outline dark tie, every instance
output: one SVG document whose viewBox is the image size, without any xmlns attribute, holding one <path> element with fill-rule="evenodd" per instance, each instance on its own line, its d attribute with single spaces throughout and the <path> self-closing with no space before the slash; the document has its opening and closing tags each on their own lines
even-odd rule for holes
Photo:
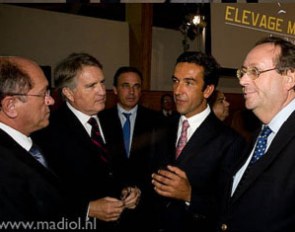
<svg viewBox="0 0 295 232">
<path fill-rule="evenodd" d="M 123 114 L 126 118 L 126 120 L 123 126 L 123 132 L 124 140 L 125 150 L 128 158 L 129 155 L 130 143 L 130 119 L 131 113 L 123 113 Z"/>
<path fill-rule="evenodd" d="M 177 144 L 176 151 L 176 159 L 177 159 L 185 146 L 187 142 L 187 130 L 189 127 L 190 126 L 187 120 L 184 120 L 182 124 L 182 128 L 180 137 Z"/>
<path fill-rule="evenodd" d="M 263 129 L 261 131 L 259 136 L 258 137 L 255 149 L 252 157 L 250 163 L 251 166 L 253 164 L 264 155 L 266 148 L 267 143 L 267 139 L 271 132 L 272 132 L 270 128 L 267 126 L 263 126 Z"/>
<path fill-rule="evenodd" d="M 33 144 L 29 151 L 30 154 L 39 162 L 45 167 L 48 168 L 47 162 L 46 161 L 43 155 L 37 145 Z"/>
<path fill-rule="evenodd" d="M 91 133 L 91 139 L 94 145 L 101 151 L 100 153 L 100 157 L 104 162 L 108 162 L 107 155 L 107 151 L 106 147 L 104 143 L 101 135 L 99 129 L 97 122 L 95 118 L 91 117 L 88 121 L 88 123 L 92 126 Z"/>
</svg>

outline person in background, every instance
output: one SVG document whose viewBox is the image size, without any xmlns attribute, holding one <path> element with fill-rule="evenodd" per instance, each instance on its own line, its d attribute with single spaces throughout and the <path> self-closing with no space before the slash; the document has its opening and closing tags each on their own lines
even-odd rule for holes
<svg viewBox="0 0 295 232">
<path fill-rule="evenodd" d="M 58 179 L 50 170 L 45 156 L 39 152 L 38 156 L 32 150 L 36 146 L 30 135 L 34 132 L 49 125 L 49 116 L 50 112 L 49 107 L 54 104 L 54 100 L 50 95 L 48 82 L 44 74 L 38 64 L 29 59 L 21 57 L 9 56 L 5 57 L 1 56 L 0 59 L 0 152 L 0 218 L 1 222 L 6 221 L 12 222 L 21 221 L 46 221 L 61 220 L 65 215 L 63 192 Z"/>
<path fill-rule="evenodd" d="M 105 138 L 111 146 L 111 153 L 115 171 L 117 175 L 121 177 L 121 182 L 129 185 L 138 186 L 141 190 L 141 202 L 136 211 L 125 211 L 121 218 L 122 228 L 129 230 L 133 227 L 133 231 L 140 231 L 147 230 L 150 224 L 149 217 L 148 189 L 151 189 L 150 177 L 151 173 L 150 171 L 151 159 L 150 153 L 151 139 L 151 134 L 153 129 L 159 122 L 160 118 L 158 112 L 147 108 L 139 104 L 143 81 L 142 73 L 137 68 L 128 66 L 122 66 L 116 72 L 113 81 L 113 89 L 114 93 L 117 97 L 117 104 L 113 107 L 100 112 L 99 116 L 105 133 Z M 126 125 L 129 132 L 126 133 Z"/>
<path fill-rule="evenodd" d="M 252 110 L 262 123 L 261 131 L 246 152 L 246 155 L 228 177 L 228 186 L 223 202 L 223 210 L 220 218 L 219 231 L 265 231 L 269 232 L 280 231 L 295 231 L 295 216 L 295 187 L 294 183 L 295 175 L 295 158 L 294 154 L 295 146 L 295 90 L 295 45 L 291 42 L 278 37 L 266 37 L 259 41 L 248 53 L 241 68 L 237 72 L 237 76 L 242 87 L 245 99 L 245 105 L 247 109 Z"/>
<path fill-rule="evenodd" d="M 223 191 L 224 181 L 223 177 L 240 157 L 240 152 L 243 148 L 245 143 L 241 136 L 218 119 L 207 104 L 208 99 L 216 87 L 219 79 L 218 72 L 219 66 L 214 58 L 201 52 L 183 52 L 177 59 L 172 78 L 173 84 L 173 92 L 177 110 L 181 115 L 180 119 L 168 127 L 166 132 L 154 133 L 156 144 L 154 144 L 155 170 L 152 176 L 152 181 L 155 191 L 159 198 L 155 198 L 155 211 L 158 215 L 156 231 L 187 231 L 214 231 L 216 224 L 219 197 L 219 193 Z"/>
<path fill-rule="evenodd" d="M 172 95 L 168 93 L 161 95 L 161 113 L 164 118 L 169 119 L 170 119 L 179 115 L 175 110 L 175 105 L 174 100 Z"/>
<path fill-rule="evenodd" d="M 208 103 L 215 114 L 221 121 L 224 121 L 229 115 L 229 108 L 230 104 L 226 99 L 226 98 L 223 92 L 219 90 L 214 90 L 208 100 Z"/>
<path fill-rule="evenodd" d="M 64 104 L 54 111 L 50 119 L 50 126 L 35 135 L 43 149 L 52 155 L 49 161 L 57 174 L 61 177 L 63 185 L 65 185 L 68 191 L 68 197 L 75 205 L 75 211 L 72 212 L 74 217 L 82 215 L 81 211 L 91 218 L 97 218 L 99 223 L 97 227 L 102 231 L 117 231 L 118 221 L 124 209 L 134 209 L 140 198 L 140 192 L 137 188 L 120 185 L 113 172 L 109 151 L 97 113 L 104 109 L 106 99 L 105 80 L 102 69 L 102 65 L 97 59 L 90 55 L 85 53 L 73 53 L 61 61 L 56 67 L 54 71 L 55 86 L 61 94 L 65 100 Z"/>
</svg>

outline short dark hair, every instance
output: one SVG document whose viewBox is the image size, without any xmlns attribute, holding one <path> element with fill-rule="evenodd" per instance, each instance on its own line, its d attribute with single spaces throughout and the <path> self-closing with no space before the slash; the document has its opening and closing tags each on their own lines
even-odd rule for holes
<svg viewBox="0 0 295 232">
<path fill-rule="evenodd" d="M 63 89 L 61 88 L 66 87 L 73 88 L 75 85 L 75 79 L 80 70 L 85 66 L 93 66 L 97 67 L 101 69 L 103 68 L 102 64 L 94 57 L 86 53 L 72 53 L 67 57 L 60 62 L 56 67 L 54 71 L 55 88 L 59 89 Z"/>
<path fill-rule="evenodd" d="M 212 108 L 216 101 L 217 101 L 218 95 L 218 94 L 220 91 L 215 89 L 209 97 L 207 101 L 211 108 Z"/>
<path fill-rule="evenodd" d="M 294 73 L 295 65 L 295 45 L 292 43 L 282 38 L 273 36 L 268 36 L 270 37 L 265 37 L 258 41 L 255 45 L 256 46 L 263 44 L 270 43 L 275 45 L 273 46 L 277 46 L 279 47 L 281 51 L 280 53 L 274 62 L 276 63 L 276 67 L 280 73 L 285 71 L 290 70 Z"/>
<path fill-rule="evenodd" d="M 189 51 L 182 53 L 177 59 L 176 64 L 184 62 L 191 63 L 193 63 L 200 66 L 204 68 L 204 83 L 205 81 L 204 89 L 205 89 L 207 85 L 213 85 L 217 87 L 219 80 L 219 65 L 213 56 L 208 55 L 202 52 L 196 51 Z"/>
<path fill-rule="evenodd" d="M 143 82 L 143 78 L 142 74 L 136 67 L 128 66 L 123 66 L 119 68 L 118 68 L 114 76 L 113 81 L 113 86 L 117 86 L 118 82 L 118 79 L 121 74 L 130 72 L 138 74 L 141 80 L 141 82 Z"/>
</svg>

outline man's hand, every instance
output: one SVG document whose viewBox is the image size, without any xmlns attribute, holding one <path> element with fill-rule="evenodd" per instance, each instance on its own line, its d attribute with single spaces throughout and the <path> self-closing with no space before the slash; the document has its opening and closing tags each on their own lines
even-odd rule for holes
<svg viewBox="0 0 295 232">
<path fill-rule="evenodd" d="M 180 200 L 189 201 L 191 200 L 191 186 L 185 172 L 180 169 L 180 168 L 173 166 L 168 165 L 167 170 L 161 169 L 156 173 L 152 173 L 152 183 L 154 186 L 155 191 L 160 195 L 166 197 L 168 197 Z"/>
<path fill-rule="evenodd" d="M 109 197 L 105 197 L 94 201 L 89 202 L 89 212 L 88 216 L 97 218 L 103 221 L 114 221 L 118 220 L 120 216 L 124 209 L 124 202 L 115 198 Z"/>
<path fill-rule="evenodd" d="M 127 187 L 122 190 L 121 196 L 121 200 L 124 202 L 125 208 L 132 209 L 136 208 L 140 200 L 140 198 L 141 192 L 139 188 L 135 187 Z"/>
</svg>

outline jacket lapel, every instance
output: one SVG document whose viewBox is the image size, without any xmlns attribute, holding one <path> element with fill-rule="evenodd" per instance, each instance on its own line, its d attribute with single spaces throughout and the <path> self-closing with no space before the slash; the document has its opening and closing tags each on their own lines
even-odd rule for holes
<svg viewBox="0 0 295 232">
<path fill-rule="evenodd" d="M 251 168 L 247 174 L 246 178 L 242 185 L 240 186 L 239 187 L 239 191 L 235 192 L 232 199 L 233 202 L 246 192 L 247 190 L 256 179 L 259 178 L 260 174 L 264 172 L 271 165 L 280 154 L 284 148 L 288 144 L 290 140 L 294 138 L 295 134 L 294 127 L 295 129 L 295 112 L 293 112 L 289 118 L 282 126 L 273 140 L 268 150 Z M 251 150 L 247 153 L 250 154 Z"/>
</svg>

